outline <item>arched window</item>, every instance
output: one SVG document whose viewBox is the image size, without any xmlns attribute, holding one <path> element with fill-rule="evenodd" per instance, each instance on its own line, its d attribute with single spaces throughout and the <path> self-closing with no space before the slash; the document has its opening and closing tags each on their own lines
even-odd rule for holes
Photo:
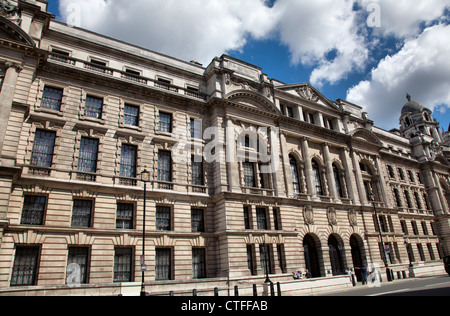
<svg viewBox="0 0 450 316">
<path fill-rule="evenodd" d="M 315 183 L 316 193 L 317 195 L 322 196 L 324 195 L 321 177 L 320 173 L 320 169 L 318 163 L 314 160 L 312 160 L 312 166 Z"/>
<path fill-rule="evenodd" d="M 291 171 L 294 194 L 299 194 L 300 192 L 300 185 L 298 169 L 297 160 L 291 155 L 289 156 L 290 162 L 290 167 Z"/>
<path fill-rule="evenodd" d="M 336 187 L 336 191 L 338 195 L 339 198 L 344 198 L 344 197 L 341 180 L 339 169 L 336 164 L 333 164 L 333 171 L 335 182 Z"/>
</svg>

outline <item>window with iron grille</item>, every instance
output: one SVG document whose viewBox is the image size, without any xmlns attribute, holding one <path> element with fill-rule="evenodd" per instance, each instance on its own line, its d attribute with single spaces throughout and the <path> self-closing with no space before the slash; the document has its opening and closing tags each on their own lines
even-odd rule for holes
<svg viewBox="0 0 450 316">
<path fill-rule="evenodd" d="M 133 248 L 125 248 L 115 247 L 114 268 L 114 282 L 132 282 L 133 270 Z"/>
<path fill-rule="evenodd" d="M 199 279 L 206 278 L 206 250 L 203 248 L 193 248 L 192 251 L 192 260 L 193 278 L 195 279 Z"/>
<path fill-rule="evenodd" d="M 78 171 L 92 173 L 96 173 L 97 169 L 98 148 L 99 142 L 97 139 L 93 139 L 87 138 L 82 137 L 80 145 L 78 165 Z"/>
<path fill-rule="evenodd" d="M 167 151 L 159 151 L 158 156 L 158 181 L 168 182 L 172 182 L 172 165 L 171 152 Z"/>
<path fill-rule="evenodd" d="M 157 281 L 164 280 L 172 280 L 172 253 L 171 249 L 162 248 L 156 249 L 155 268 L 155 274 L 156 274 L 155 278 Z"/>
<path fill-rule="evenodd" d="M 100 119 L 102 118 L 103 103 L 103 99 L 91 96 L 88 95 L 86 98 L 84 116 L 89 117 Z"/>
<path fill-rule="evenodd" d="M 135 127 L 139 126 L 139 107 L 126 104 L 125 103 L 124 112 L 123 124 L 126 125 L 131 126 L 135 126 Z"/>
<path fill-rule="evenodd" d="M 258 229 L 261 230 L 267 230 L 268 227 L 267 222 L 267 218 L 266 214 L 267 210 L 263 208 L 258 208 L 256 209 L 257 221 Z"/>
<path fill-rule="evenodd" d="M 172 131 L 172 114 L 161 112 L 159 114 L 159 131 L 162 132 L 171 133 Z"/>
<path fill-rule="evenodd" d="M 92 210 L 93 202 L 90 200 L 74 200 L 72 219 L 72 227 L 84 227 L 86 228 L 91 227 Z"/>
<path fill-rule="evenodd" d="M 134 204 L 128 203 L 117 203 L 116 225 L 117 230 L 118 229 L 133 229 L 134 223 Z"/>
<path fill-rule="evenodd" d="M 21 225 L 43 225 L 44 220 L 44 216 L 46 204 L 46 197 L 40 196 L 26 195 L 24 199 L 23 212 L 22 210 Z"/>
<path fill-rule="evenodd" d="M 264 274 L 270 274 L 272 273 L 271 248 L 269 245 L 263 246 L 265 245 L 260 245 L 260 262 L 261 268 L 264 272 Z"/>
<path fill-rule="evenodd" d="M 31 286 L 36 285 L 39 255 L 39 247 L 17 246 L 14 261 L 12 272 L 10 286 Z"/>
<path fill-rule="evenodd" d="M 68 257 L 67 262 L 67 275 L 74 275 L 75 279 L 71 280 L 68 277 L 65 282 L 70 281 L 77 284 L 86 284 L 88 281 L 89 257 L 90 248 L 86 247 L 69 247 Z M 76 268 L 73 266 L 76 265 Z"/>
<path fill-rule="evenodd" d="M 41 107 L 42 108 L 58 111 L 60 111 L 61 107 L 62 100 L 63 94 L 63 89 L 50 87 L 45 85 L 42 98 Z"/>
<path fill-rule="evenodd" d="M 170 231 L 171 229 L 171 207 L 161 206 L 157 206 L 156 209 L 156 230 L 159 231 Z"/>
<path fill-rule="evenodd" d="M 204 177 L 203 166 L 202 157 L 197 157 L 199 158 L 197 159 L 201 161 L 196 161 L 197 160 L 195 156 L 192 156 L 191 162 L 192 178 L 192 185 L 203 186 L 204 184 Z"/>
<path fill-rule="evenodd" d="M 204 224 L 204 210 L 202 209 L 191 209 L 191 226 L 192 232 L 203 232 L 205 231 Z"/>
<path fill-rule="evenodd" d="M 128 145 L 122 145 L 121 153 L 120 174 L 121 177 L 135 178 L 136 176 L 136 172 L 137 152 L 137 148 L 136 146 Z"/>
<path fill-rule="evenodd" d="M 243 162 L 242 165 L 244 177 L 244 186 L 247 187 L 256 187 L 254 164 L 255 163 L 247 162 Z"/>
<path fill-rule="evenodd" d="M 43 130 L 36 130 L 35 138 L 31 158 L 31 165 L 33 166 L 44 167 L 48 168 L 52 167 L 56 133 Z"/>
</svg>

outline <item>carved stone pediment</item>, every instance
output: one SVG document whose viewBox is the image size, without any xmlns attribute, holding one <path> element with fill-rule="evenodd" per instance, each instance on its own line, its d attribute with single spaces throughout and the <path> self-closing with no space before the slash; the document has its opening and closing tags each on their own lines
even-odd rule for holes
<svg viewBox="0 0 450 316">
<path fill-rule="evenodd" d="M 299 95 L 301 97 L 304 99 L 309 100 L 307 101 L 318 102 L 319 100 L 319 96 L 314 92 L 312 88 L 308 86 L 306 86 L 296 89 L 296 91 Z"/>
</svg>

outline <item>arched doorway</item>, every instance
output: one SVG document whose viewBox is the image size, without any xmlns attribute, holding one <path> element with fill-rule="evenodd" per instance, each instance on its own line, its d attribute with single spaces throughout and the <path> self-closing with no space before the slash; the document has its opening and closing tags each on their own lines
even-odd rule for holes
<svg viewBox="0 0 450 316">
<path fill-rule="evenodd" d="M 332 272 L 333 276 L 341 275 L 345 274 L 345 271 L 343 258 L 342 254 L 343 250 L 343 246 L 342 242 L 339 242 L 335 235 L 330 235 L 328 242 L 329 252 L 332 269 Z"/>
<path fill-rule="evenodd" d="M 313 278 L 321 277 L 320 261 L 319 260 L 318 246 L 321 247 L 316 242 L 316 241 L 312 235 L 309 234 L 304 237 L 303 243 L 304 251 L 304 255 L 306 268 L 311 274 Z"/>
<path fill-rule="evenodd" d="M 358 281 L 361 282 L 362 280 L 361 268 L 365 266 L 363 254 L 363 252 L 361 248 L 362 243 L 362 239 L 357 235 L 352 235 L 350 239 L 351 252 L 352 256 L 353 266 L 355 269 L 355 273 Z"/>
</svg>

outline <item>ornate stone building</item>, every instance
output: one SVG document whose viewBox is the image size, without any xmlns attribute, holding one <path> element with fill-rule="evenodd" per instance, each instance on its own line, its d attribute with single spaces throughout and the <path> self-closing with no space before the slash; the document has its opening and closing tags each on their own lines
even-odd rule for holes
<svg viewBox="0 0 450 316">
<path fill-rule="evenodd" d="M 420 275 L 443 273 L 441 257 L 450 255 L 450 224 L 449 139 L 447 133 L 442 134 L 430 111 L 410 97 L 402 112 L 400 130 L 386 131 L 376 127 L 361 107 L 343 100 L 331 101 L 308 83 L 288 85 L 270 78 L 258 67 L 225 55 L 215 59 L 207 66 L 186 62 L 58 22 L 46 10 L 47 4 L 44 0 L 1 1 L 0 32 L 0 151 L 0 294 L 33 290 L 61 291 L 75 286 L 108 290 L 114 284 L 133 284 L 140 287 L 142 261 L 146 266 L 145 276 L 150 293 L 157 285 L 200 279 L 211 282 L 223 278 L 252 279 L 263 276 L 265 270 L 279 279 L 297 270 L 309 270 L 315 278 L 344 274 L 344 270 L 377 264 L 383 266 L 383 257 L 393 273 L 407 271 Z M 142 259 L 144 186 L 140 176 L 144 170 L 151 174 L 146 186 L 145 255 Z"/>
</svg>

